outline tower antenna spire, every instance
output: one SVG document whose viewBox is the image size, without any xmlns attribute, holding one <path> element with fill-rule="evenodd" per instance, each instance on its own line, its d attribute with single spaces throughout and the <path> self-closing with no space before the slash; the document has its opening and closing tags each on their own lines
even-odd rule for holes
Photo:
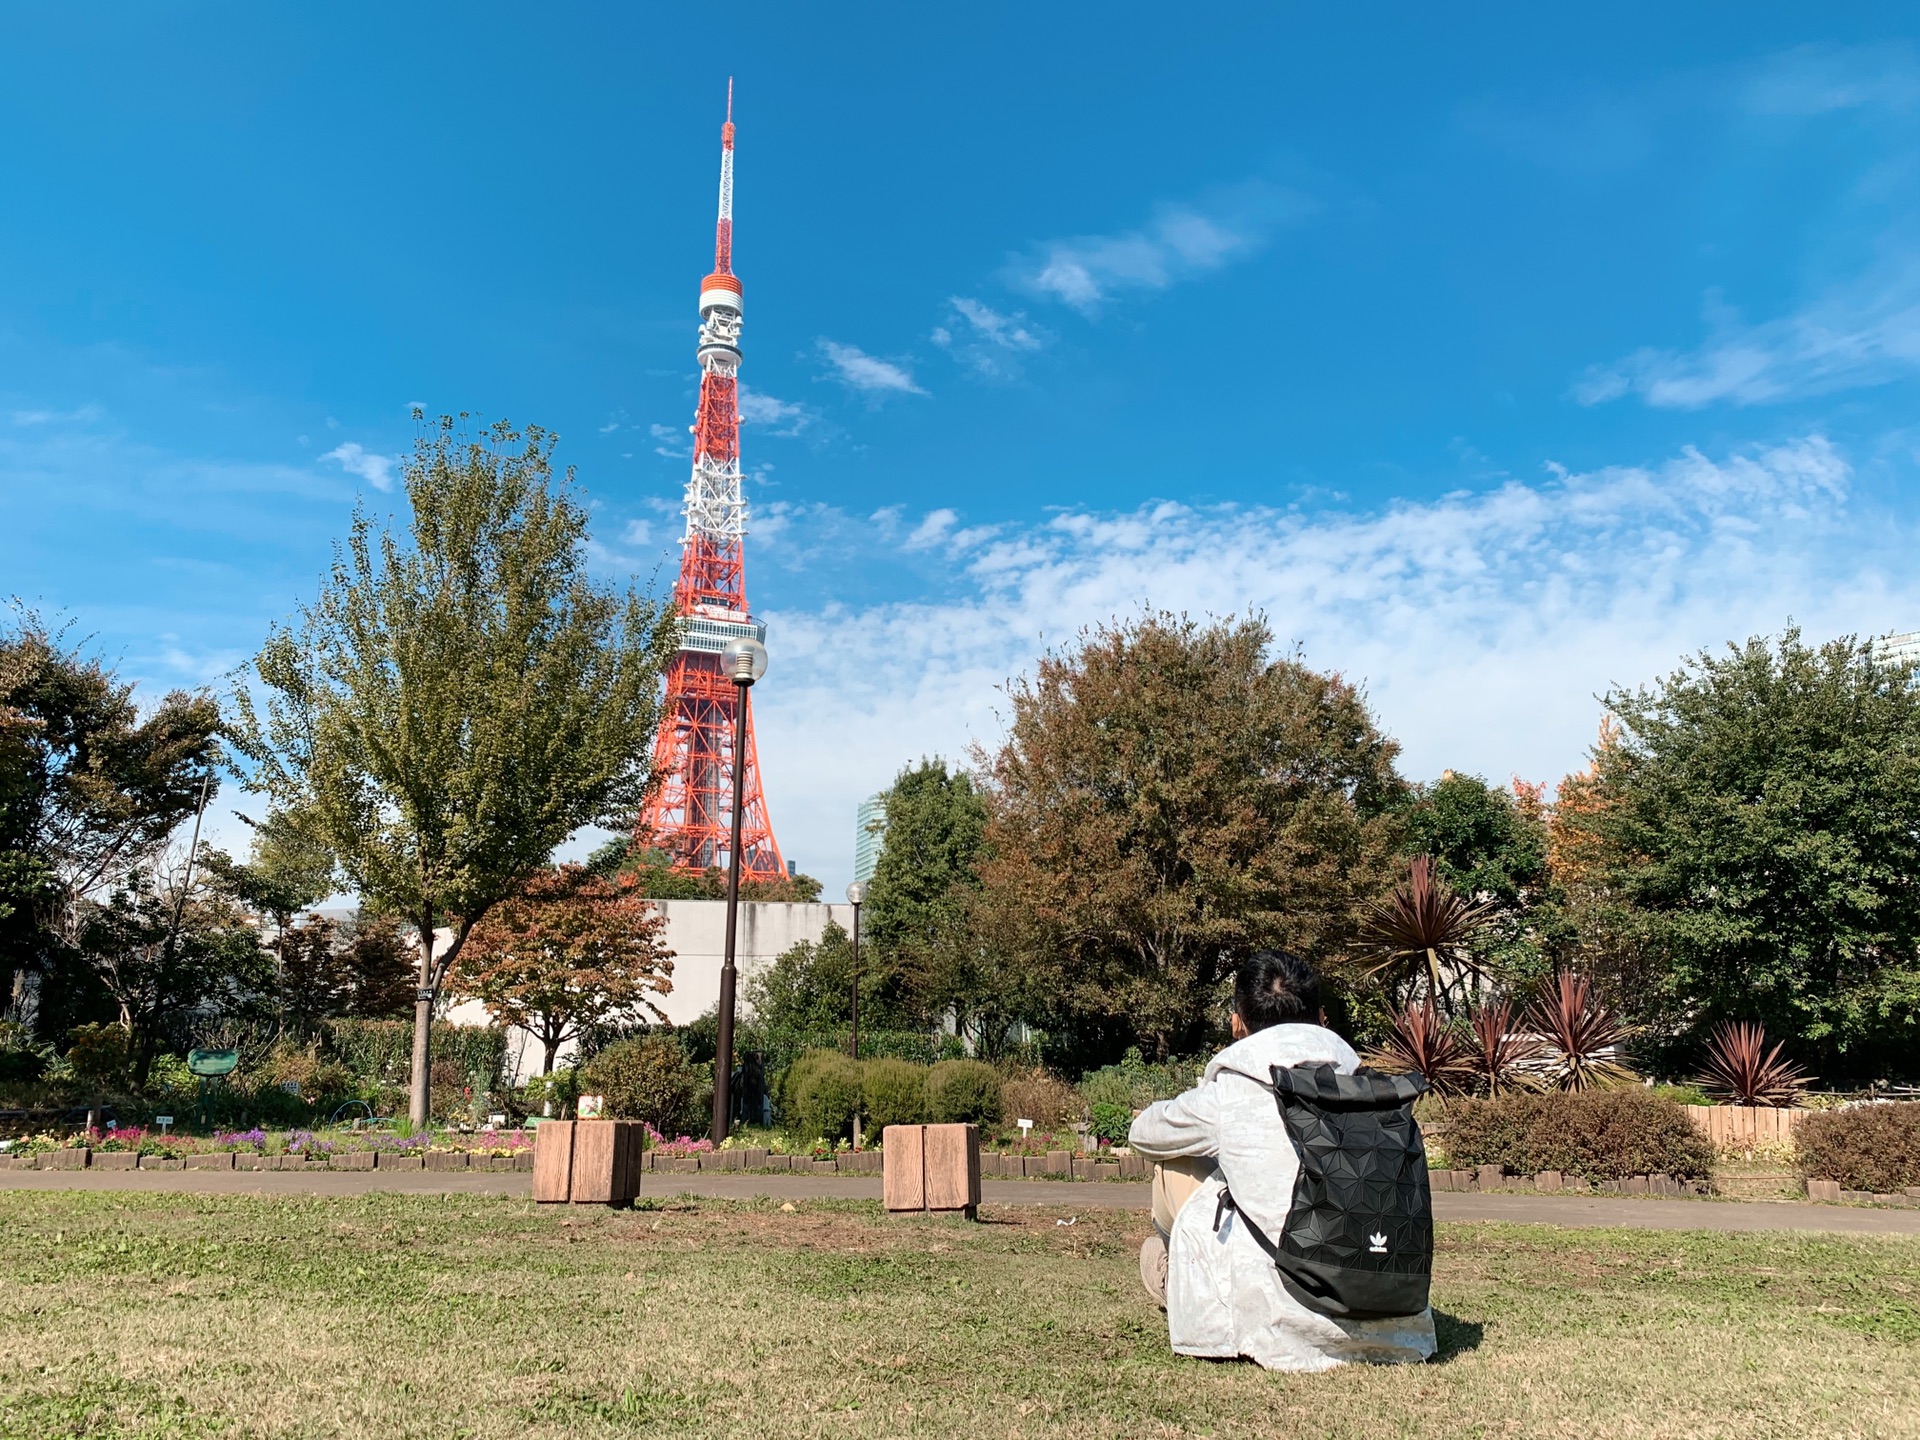
<svg viewBox="0 0 1920 1440">
<path fill-rule="evenodd" d="M 725 646 L 745 636 L 765 640 L 765 626 L 751 615 L 744 590 L 744 536 L 747 528 L 739 445 L 738 382 L 743 288 L 731 268 L 734 128 L 730 77 L 722 149 L 714 271 L 700 282 L 698 360 L 702 369 L 691 468 L 683 509 L 686 521 L 674 601 L 680 620 L 680 649 L 669 666 L 661 724 L 654 745 L 652 772 L 663 779 L 637 821 L 635 838 L 641 845 L 665 852 L 675 869 L 694 873 L 730 866 L 733 767 L 743 766 L 743 812 L 739 862 L 741 877 L 763 881 L 787 878 L 785 864 L 772 831 L 760 780 L 750 711 L 740 753 L 735 753 L 736 707 L 747 703 L 746 693 L 721 668 Z"/>
</svg>

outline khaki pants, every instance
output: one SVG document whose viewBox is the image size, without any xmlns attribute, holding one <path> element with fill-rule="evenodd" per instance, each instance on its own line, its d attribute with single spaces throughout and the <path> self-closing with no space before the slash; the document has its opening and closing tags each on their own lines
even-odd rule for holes
<svg viewBox="0 0 1920 1440">
<path fill-rule="evenodd" d="M 1152 1178 L 1151 1209 L 1155 1233 L 1146 1239 L 1140 1251 L 1140 1271 L 1143 1284 L 1156 1302 L 1165 1309 L 1168 1248 L 1174 1221 L 1179 1212 L 1212 1174 L 1217 1166 L 1212 1158 L 1171 1159 L 1155 1166 Z"/>
</svg>

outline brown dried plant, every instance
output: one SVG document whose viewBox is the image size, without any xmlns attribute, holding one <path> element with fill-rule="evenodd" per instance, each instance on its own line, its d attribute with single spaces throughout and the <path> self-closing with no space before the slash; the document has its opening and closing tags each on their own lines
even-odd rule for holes
<svg viewBox="0 0 1920 1440">
<path fill-rule="evenodd" d="M 1424 981 L 1426 995 L 1434 1005 L 1444 1007 L 1454 989 L 1469 979 L 1482 979 L 1485 973 L 1471 950 L 1471 941 L 1496 907 L 1467 899 L 1434 872 L 1432 857 L 1423 855 L 1413 859 L 1408 879 L 1395 888 L 1385 903 L 1373 902 L 1358 936 L 1360 952 L 1376 961 L 1366 972 L 1370 976 L 1387 972 L 1390 983 L 1411 997 Z"/>
<path fill-rule="evenodd" d="M 1563 971 L 1552 990 L 1539 998 L 1527 1014 L 1525 1024 L 1543 1039 L 1553 1087 L 1561 1090 L 1578 1091 L 1637 1082 L 1639 1075 L 1619 1057 L 1620 1048 L 1639 1030 L 1594 1000 L 1587 979 Z"/>
<path fill-rule="evenodd" d="M 1441 1094 L 1456 1093 L 1470 1086 L 1474 1074 L 1470 1056 L 1453 1026 L 1442 1016 L 1430 998 L 1417 1007 L 1405 1007 L 1392 1016 L 1392 1030 L 1384 1043 L 1367 1054 L 1365 1062 L 1375 1070 L 1396 1074 L 1417 1074 L 1426 1080 L 1432 1091 Z"/>
<path fill-rule="evenodd" d="M 1784 1041 L 1767 1050 L 1764 1026 L 1756 1022 L 1731 1022 L 1718 1025 L 1708 1048 L 1708 1061 L 1697 1081 L 1707 1093 L 1733 1104 L 1787 1109 L 1798 1103 L 1812 1076 L 1782 1057 Z"/>
</svg>

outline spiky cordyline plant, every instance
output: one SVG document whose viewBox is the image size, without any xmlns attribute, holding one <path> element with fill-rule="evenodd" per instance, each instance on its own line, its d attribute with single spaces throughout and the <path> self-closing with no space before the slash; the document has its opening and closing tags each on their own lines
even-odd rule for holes
<svg viewBox="0 0 1920 1440">
<path fill-rule="evenodd" d="M 1413 859 L 1408 880 L 1395 888 L 1385 903 L 1373 903 L 1359 933 L 1360 951 L 1376 959 L 1368 975 L 1392 970 L 1396 982 L 1404 982 L 1417 991 L 1417 982 L 1424 979 L 1428 998 L 1437 1006 L 1445 1006 L 1453 989 L 1469 978 L 1479 979 L 1484 973 L 1469 947 L 1473 936 L 1486 921 L 1495 907 L 1470 901 L 1434 873 L 1432 858 L 1424 855 Z"/>
<path fill-rule="evenodd" d="M 1455 1093 L 1470 1084 L 1473 1073 L 1468 1054 L 1459 1037 L 1429 998 L 1418 1007 L 1408 1006 L 1392 1015 L 1392 1030 L 1384 1043 L 1366 1056 L 1367 1063 L 1376 1070 L 1398 1074 L 1419 1074 L 1434 1092 L 1442 1094 Z"/>
<path fill-rule="evenodd" d="M 1640 1077 L 1618 1057 L 1619 1048 L 1639 1031 L 1593 999 L 1587 980 L 1563 971 L 1553 988 L 1537 1000 L 1526 1017 L 1526 1024 L 1543 1038 L 1555 1088 L 1574 1092 L 1635 1082 Z"/>
<path fill-rule="evenodd" d="M 1709 1045 L 1707 1063 L 1697 1082 L 1710 1094 L 1738 1105 L 1777 1108 L 1791 1108 L 1805 1091 L 1811 1076 L 1782 1057 L 1784 1041 L 1767 1050 L 1764 1026 L 1756 1022 L 1731 1022 L 1719 1024 Z"/>
<path fill-rule="evenodd" d="M 1467 1061 L 1479 1083 L 1491 1097 L 1517 1089 L 1535 1090 L 1541 1087 L 1538 1065 L 1546 1050 L 1543 1042 L 1536 1035 L 1514 1031 L 1512 1006 L 1507 1001 L 1485 1003 L 1472 1016 L 1469 1023 L 1472 1041 L 1467 1050 Z"/>
</svg>

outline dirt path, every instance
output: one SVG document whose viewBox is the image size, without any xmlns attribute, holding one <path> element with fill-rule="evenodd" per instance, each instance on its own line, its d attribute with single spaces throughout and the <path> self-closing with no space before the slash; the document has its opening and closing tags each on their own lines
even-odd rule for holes
<svg viewBox="0 0 1920 1440">
<path fill-rule="evenodd" d="M 1920 1211 L 1825 1205 L 1631 1197 L 1608 1198 L 1506 1194 L 1435 1194 L 1435 1217 L 1444 1222 L 1500 1221 L 1584 1228 L 1610 1226 L 1672 1230 L 1760 1231 L 1787 1230 L 1858 1234 L 1920 1234 Z M 528 1196 L 530 1178 L 519 1173 L 373 1172 L 295 1174 L 276 1172 L 0 1171 L 0 1189 L 176 1192 L 209 1194 L 352 1195 L 372 1192 Z M 745 1199 L 880 1198 L 880 1182 L 875 1176 L 691 1175 L 648 1174 L 643 1193 L 654 1196 L 681 1194 Z M 982 1197 L 989 1204 L 1147 1210 L 1149 1189 L 1145 1184 L 985 1180 Z"/>
</svg>

